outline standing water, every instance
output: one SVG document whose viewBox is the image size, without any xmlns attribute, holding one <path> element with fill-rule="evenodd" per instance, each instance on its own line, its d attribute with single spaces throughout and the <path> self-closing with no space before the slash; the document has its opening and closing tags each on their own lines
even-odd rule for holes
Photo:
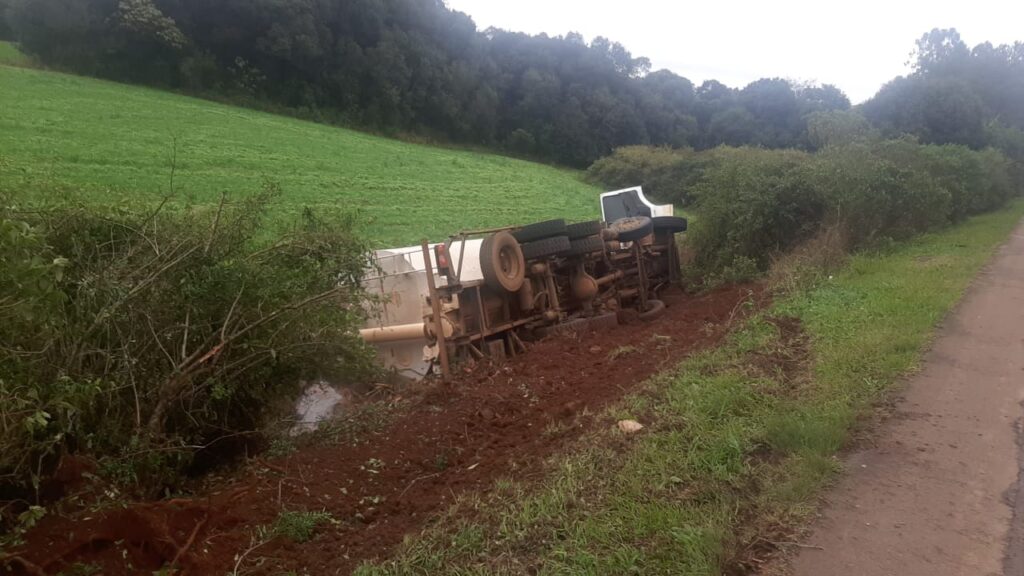
<svg viewBox="0 0 1024 576">
<path fill-rule="evenodd" d="M 344 389 L 340 391 L 324 380 L 319 380 L 306 386 L 301 396 L 296 403 L 296 423 L 289 432 L 294 435 L 316 430 L 321 423 L 332 418 L 337 410 L 343 407 L 350 399 L 351 393 Z"/>
</svg>

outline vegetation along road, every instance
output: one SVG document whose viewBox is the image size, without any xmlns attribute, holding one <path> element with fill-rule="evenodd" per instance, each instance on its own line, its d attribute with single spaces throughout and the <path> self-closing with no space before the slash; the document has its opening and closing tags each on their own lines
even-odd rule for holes
<svg viewBox="0 0 1024 576">
<path fill-rule="evenodd" d="M 911 379 L 889 422 L 879 430 L 873 442 L 850 455 L 844 466 L 846 471 L 808 541 L 818 548 L 802 548 L 793 565 L 796 576 L 861 575 L 1024 575 L 1023 525 L 1024 497 L 1020 490 L 1020 440 L 1024 391 L 1024 224 L 1020 225 L 979 277 L 955 311 L 944 323 L 920 373 Z"/>
</svg>

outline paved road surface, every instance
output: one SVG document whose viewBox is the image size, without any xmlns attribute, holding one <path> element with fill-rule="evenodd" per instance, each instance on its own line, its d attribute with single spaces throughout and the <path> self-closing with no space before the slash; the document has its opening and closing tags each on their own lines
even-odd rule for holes
<svg viewBox="0 0 1024 576">
<path fill-rule="evenodd" d="M 1024 223 L 1001 248 L 942 327 L 920 373 L 911 380 L 894 417 L 881 427 L 876 445 L 852 455 L 845 463 L 846 471 L 806 542 L 824 549 L 800 549 L 791 568 L 796 576 L 951 576 L 1024 576 L 1024 492 L 1017 487 L 1021 480 L 1021 444 L 1024 391 Z"/>
</svg>

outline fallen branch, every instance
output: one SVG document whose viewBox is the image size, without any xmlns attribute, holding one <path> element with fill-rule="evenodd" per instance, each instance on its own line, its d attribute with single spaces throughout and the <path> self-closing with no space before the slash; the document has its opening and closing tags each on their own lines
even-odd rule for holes
<svg viewBox="0 0 1024 576">
<path fill-rule="evenodd" d="M 402 492 L 400 493 L 399 498 L 403 497 L 404 495 L 417 481 L 426 479 L 438 476 L 442 473 L 438 472 L 439 473 L 435 473 L 418 477 L 412 480 Z"/>
<path fill-rule="evenodd" d="M 190 535 L 183 546 L 180 547 L 170 565 L 170 569 L 176 567 L 179 561 L 193 544 L 198 533 L 207 522 L 209 518 L 208 516 L 204 516 L 202 520 L 196 524 Z"/>
<path fill-rule="evenodd" d="M 25 571 L 33 576 L 47 576 L 47 572 L 42 568 L 36 564 L 20 556 L 14 555 L 9 556 L 0 556 L 0 566 L 7 566 L 17 564 L 21 566 Z"/>
</svg>

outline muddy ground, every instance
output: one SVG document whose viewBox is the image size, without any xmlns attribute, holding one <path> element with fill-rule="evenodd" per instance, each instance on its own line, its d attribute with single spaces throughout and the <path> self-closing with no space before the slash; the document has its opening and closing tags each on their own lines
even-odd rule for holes
<svg viewBox="0 0 1024 576">
<path fill-rule="evenodd" d="M 496 478 L 513 475 L 520 479 L 537 473 L 543 460 L 592 426 L 613 425 L 594 415 L 635 388 L 645 379 L 694 352 L 717 344 L 736 320 L 754 308 L 743 303 L 763 299 L 756 286 L 729 287 L 699 297 L 675 296 L 664 316 L 651 323 L 633 323 L 608 332 L 555 337 L 530 345 L 530 351 L 499 365 L 486 363 L 462 369 L 451 383 L 430 385 L 400 402 L 387 423 L 373 432 L 314 442 L 291 454 L 253 459 L 243 469 L 192 497 L 133 504 L 96 511 L 84 508 L 62 516 L 48 515 L 28 536 L 26 546 L 5 562 L 19 574 L 51 574 L 79 563 L 100 566 L 103 574 L 144 573 L 171 565 L 188 574 L 226 574 L 236 569 L 245 574 L 276 574 L 286 570 L 304 570 L 314 574 L 348 574 L 363 560 L 386 556 L 403 538 L 430 523 L 462 492 L 486 490 Z M 256 527 L 272 525 L 281 511 L 326 510 L 334 520 L 322 527 L 311 541 L 301 544 L 277 537 L 245 553 L 260 541 Z M 622 354 L 625 345 L 636 349 Z"/>
</svg>

